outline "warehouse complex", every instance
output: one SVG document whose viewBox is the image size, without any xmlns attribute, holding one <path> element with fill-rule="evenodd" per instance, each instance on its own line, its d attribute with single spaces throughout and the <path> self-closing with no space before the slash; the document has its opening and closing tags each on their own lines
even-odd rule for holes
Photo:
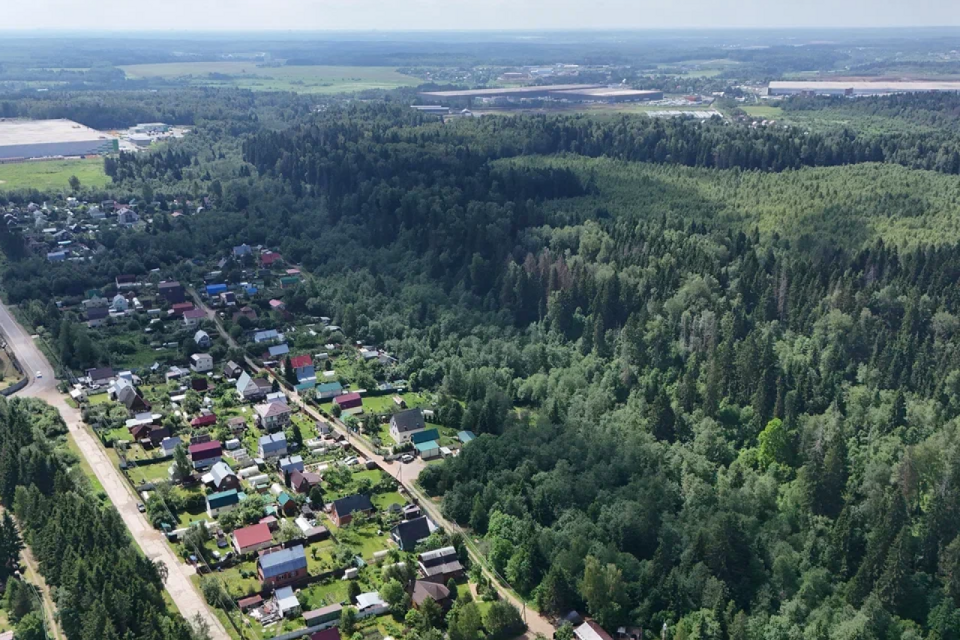
<svg viewBox="0 0 960 640">
<path fill-rule="evenodd" d="M 421 92 L 420 96 L 426 100 L 439 101 L 480 99 L 485 100 L 514 101 L 528 99 L 547 99 L 583 102 L 617 102 L 659 100 L 664 97 L 661 91 L 636 90 L 617 87 L 612 88 L 601 84 L 566 84 L 564 85 L 548 85 L 467 90 Z"/>
<path fill-rule="evenodd" d="M 770 83 L 768 89 L 768 96 L 782 96 L 803 94 L 820 95 L 851 96 L 864 96 L 919 92 L 960 92 L 960 82 L 950 81 L 884 81 L 854 80 L 852 81 L 775 81 Z"/>
<path fill-rule="evenodd" d="M 63 156 L 76 156 L 95 155 L 117 151 L 119 147 L 118 139 L 72 121 L 63 119 L 49 120 L 0 120 L 0 162 L 13 160 Z"/>
</svg>

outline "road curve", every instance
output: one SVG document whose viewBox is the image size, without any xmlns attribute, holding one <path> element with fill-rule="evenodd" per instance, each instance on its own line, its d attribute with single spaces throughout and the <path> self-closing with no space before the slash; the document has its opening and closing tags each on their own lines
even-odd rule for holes
<svg viewBox="0 0 960 640">
<path fill-rule="evenodd" d="M 190 621 L 198 615 L 207 623 L 212 640 L 231 640 L 222 623 L 212 613 L 190 579 L 194 570 L 181 562 L 159 532 L 151 526 L 137 508 L 138 497 L 88 429 L 84 428 L 80 411 L 67 404 L 63 395 L 58 392 L 54 368 L 32 338 L 13 317 L 5 305 L 0 304 L 0 329 L 28 376 L 29 382 L 17 395 L 42 399 L 59 411 L 84 456 L 145 556 L 153 560 L 161 560 L 169 570 L 165 587 L 182 615 Z M 43 377 L 35 378 L 38 371 Z"/>
</svg>

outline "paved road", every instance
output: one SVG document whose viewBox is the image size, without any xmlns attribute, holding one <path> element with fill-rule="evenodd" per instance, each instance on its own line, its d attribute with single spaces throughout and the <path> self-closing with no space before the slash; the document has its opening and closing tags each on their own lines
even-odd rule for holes
<svg viewBox="0 0 960 640">
<path fill-rule="evenodd" d="M 57 391 L 54 369 L 32 339 L 16 321 L 5 306 L 0 303 L 0 328 L 31 381 L 18 395 L 43 399 L 60 412 L 79 448 L 126 524 L 134 539 L 148 558 L 162 561 L 169 570 L 165 587 L 183 616 L 192 621 L 198 613 L 208 624 L 213 640 L 229 640 L 229 636 L 221 623 L 212 613 L 190 579 L 194 569 L 180 562 L 159 532 L 151 526 L 137 508 L 137 497 L 112 461 L 108 457 L 95 437 L 83 426 L 80 411 L 67 404 L 63 395 Z M 43 375 L 41 379 L 35 377 L 38 371 Z"/>
</svg>

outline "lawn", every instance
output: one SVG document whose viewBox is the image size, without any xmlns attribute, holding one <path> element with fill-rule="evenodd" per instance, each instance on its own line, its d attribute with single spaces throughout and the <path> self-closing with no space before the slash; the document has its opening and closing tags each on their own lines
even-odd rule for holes
<svg viewBox="0 0 960 640">
<path fill-rule="evenodd" d="M 201 508 L 192 510 L 186 510 L 177 514 L 178 520 L 178 528 L 184 528 L 189 527 L 191 523 L 203 520 L 209 522 L 210 520 L 202 506 Z"/>
<path fill-rule="evenodd" d="M 334 569 L 333 555 L 333 551 L 336 545 L 330 538 L 320 542 L 311 544 L 305 547 L 305 552 L 308 563 L 308 573 L 311 575 L 318 575 Z"/>
<path fill-rule="evenodd" d="M 259 66 L 254 62 L 225 61 L 221 62 L 199 62 L 128 65 L 121 67 L 129 78 L 190 79 L 194 84 L 212 86 L 231 86 L 253 90 L 272 91 L 293 91 L 299 93 L 346 93 L 372 89 L 392 89 L 405 86 L 415 86 L 421 83 L 419 79 L 399 73 L 394 68 L 308 65 L 302 66 Z"/>
<path fill-rule="evenodd" d="M 105 392 L 101 392 L 103 393 L 99 393 L 87 396 L 87 400 L 90 405 L 102 404 L 110 401 L 108 394 Z"/>
<path fill-rule="evenodd" d="M 317 583 L 301 591 L 299 597 L 303 610 L 306 611 L 317 609 L 331 604 L 345 602 L 348 596 L 348 581 L 337 579 L 332 579 L 326 582 Z"/>
<path fill-rule="evenodd" d="M 104 489 L 87 460 L 80 451 L 79 447 L 76 443 L 74 434 L 70 433 L 67 439 L 67 445 L 70 451 L 77 457 L 79 469 L 85 477 L 89 480 L 91 488 L 96 495 L 104 494 Z"/>
<path fill-rule="evenodd" d="M 260 585 L 257 574 L 256 562 L 251 560 L 234 566 L 229 569 L 217 572 L 216 576 L 221 579 L 228 589 L 231 594 L 236 598 L 244 597 L 260 591 Z M 249 577 L 244 578 L 240 571 L 246 572 Z"/>
<path fill-rule="evenodd" d="M 741 108 L 747 115 L 754 117 L 768 119 L 775 119 L 783 116 L 783 112 L 782 108 L 774 106 L 758 105 L 753 106 L 745 106 Z"/>
<path fill-rule="evenodd" d="M 110 180 L 104 172 L 102 158 L 88 158 L 86 159 L 54 160 L 4 164 L 0 165 L 0 190 L 23 189 L 34 189 L 45 191 L 61 188 L 65 190 L 69 189 L 69 178 L 76 175 L 82 186 L 93 187 L 105 187 Z"/>
<path fill-rule="evenodd" d="M 168 470 L 170 463 L 169 461 L 162 461 L 162 462 L 128 468 L 127 472 L 132 481 L 138 485 L 142 483 L 164 481 L 169 479 Z"/>
<path fill-rule="evenodd" d="M 327 525 L 334 533 L 340 543 L 350 547 L 353 552 L 367 560 L 372 559 L 374 552 L 389 549 L 389 531 L 377 536 L 377 523 L 368 522 L 360 525 L 352 525 L 336 530 L 331 525 Z"/>
<path fill-rule="evenodd" d="M 379 494 L 374 494 L 372 497 L 372 501 L 378 510 L 384 510 L 392 504 L 404 505 L 408 501 L 398 492 L 394 491 L 389 493 Z"/>
</svg>

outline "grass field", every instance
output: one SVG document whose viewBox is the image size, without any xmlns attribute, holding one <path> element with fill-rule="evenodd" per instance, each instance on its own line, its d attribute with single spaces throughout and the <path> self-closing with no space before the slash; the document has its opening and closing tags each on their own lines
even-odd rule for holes
<svg viewBox="0 0 960 640">
<path fill-rule="evenodd" d="M 103 160 L 99 158 L 85 158 L 87 159 L 55 160 L 4 164 L 0 165 L 0 190 L 28 189 L 33 188 L 40 190 L 69 189 L 68 181 L 71 176 L 77 176 L 82 186 L 95 187 L 107 186 L 109 180 L 103 169 Z"/>
<path fill-rule="evenodd" d="M 779 107 L 771 106 L 758 105 L 754 106 L 748 106 L 742 107 L 742 110 L 750 116 L 755 117 L 769 119 L 776 119 L 783 116 L 783 110 Z"/>
<path fill-rule="evenodd" d="M 399 73 L 395 69 L 386 67 L 298 66 L 260 67 L 251 62 L 229 62 L 159 63 L 155 64 L 130 65 L 121 67 L 129 78 L 185 79 L 193 84 L 236 87 L 264 91 L 292 91 L 300 93 L 348 93 L 371 89 L 392 89 L 404 86 L 415 86 L 420 83 L 419 79 Z"/>
</svg>

